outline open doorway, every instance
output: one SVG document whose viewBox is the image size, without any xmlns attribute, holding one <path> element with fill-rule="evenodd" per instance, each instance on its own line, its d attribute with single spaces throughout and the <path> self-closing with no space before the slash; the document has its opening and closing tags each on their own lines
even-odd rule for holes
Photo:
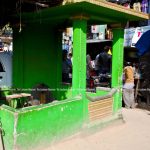
<svg viewBox="0 0 150 150">
<path fill-rule="evenodd" d="M 68 84 L 72 84 L 72 75 L 73 59 L 73 39 L 72 41 L 73 37 L 73 29 L 71 28 L 66 28 L 64 32 L 63 31 L 62 46 L 62 82 L 66 84 L 66 83 Z"/>
<path fill-rule="evenodd" d="M 8 25 L 10 24 L 6 24 L 1 30 L 0 28 L 0 50 L 1 48 L 0 53 L 0 87 L 11 87 L 12 85 L 12 57 L 13 53 L 12 42 L 13 44 L 12 33 L 13 33 L 12 28 Z"/>
</svg>

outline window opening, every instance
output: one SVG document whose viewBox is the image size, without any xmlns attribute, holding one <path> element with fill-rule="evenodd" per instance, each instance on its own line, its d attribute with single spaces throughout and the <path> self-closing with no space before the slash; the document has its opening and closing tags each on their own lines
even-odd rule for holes
<svg viewBox="0 0 150 150">
<path fill-rule="evenodd" d="M 5 72 L 5 70 L 3 65 L 0 60 L 0 72 Z"/>
<path fill-rule="evenodd" d="M 73 47 L 72 49 L 73 43 L 72 39 L 73 35 L 73 29 L 71 28 L 66 28 L 64 32 L 63 31 L 62 47 L 62 82 L 65 83 L 70 83 L 71 85 L 72 81 L 72 75 L 73 59 Z"/>
</svg>

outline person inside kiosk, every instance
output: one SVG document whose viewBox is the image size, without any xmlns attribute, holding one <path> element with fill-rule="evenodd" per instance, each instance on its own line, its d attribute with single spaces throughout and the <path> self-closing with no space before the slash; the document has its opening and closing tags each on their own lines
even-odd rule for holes
<svg viewBox="0 0 150 150">
<path fill-rule="evenodd" d="M 111 56 L 108 52 L 110 48 L 109 46 L 105 46 L 103 51 L 99 54 L 98 62 L 99 64 L 99 74 L 110 74 L 111 70 Z"/>
<path fill-rule="evenodd" d="M 71 77 L 70 79 L 69 75 L 72 69 L 72 64 L 68 58 L 67 59 L 67 54 L 68 54 L 67 50 L 63 50 L 62 55 L 62 82 L 69 83 L 71 83 Z"/>
</svg>

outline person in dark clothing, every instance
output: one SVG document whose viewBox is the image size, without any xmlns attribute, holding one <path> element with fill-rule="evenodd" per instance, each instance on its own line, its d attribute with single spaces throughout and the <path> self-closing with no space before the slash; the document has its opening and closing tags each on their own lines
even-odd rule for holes
<svg viewBox="0 0 150 150">
<path fill-rule="evenodd" d="M 0 37 L 0 51 L 3 51 L 3 43 Z"/>
<path fill-rule="evenodd" d="M 67 50 L 63 50 L 62 57 L 62 81 L 65 82 L 69 82 L 70 84 L 71 81 L 69 77 L 69 74 L 71 70 L 72 66 L 72 64 L 70 64 L 68 59 L 67 56 Z"/>
<path fill-rule="evenodd" d="M 98 62 L 99 60 L 99 73 L 102 74 L 110 73 L 111 71 L 111 56 L 112 55 L 108 54 L 108 52 L 110 48 L 109 46 L 105 46 L 103 52 L 102 51 L 99 55 Z"/>
</svg>

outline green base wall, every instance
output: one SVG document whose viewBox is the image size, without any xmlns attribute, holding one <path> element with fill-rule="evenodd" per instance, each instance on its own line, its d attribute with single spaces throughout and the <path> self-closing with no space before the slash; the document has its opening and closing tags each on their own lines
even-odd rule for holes
<svg viewBox="0 0 150 150">
<path fill-rule="evenodd" d="M 32 106 L 20 109 L 15 109 L 5 105 L 2 105 L 0 111 L 0 120 L 2 124 L 2 128 L 4 131 L 5 135 L 3 136 L 4 140 L 5 148 L 7 150 L 30 150 L 47 147 L 55 142 L 59 141 L 66 137 L 71 136 L 76 133 L 81 131 L 87 127 L 89 131 L 89 125 L 95 122 L 90 122 L 89 117 L 89 112 L 88 108 L 90 101 L 86 99 L 83 99 L 79 96 L 61 101 L 55 101 L 51 103 L 37 106 Z M 92 93 L 88 92 L 87 95 L 94 97 L 105 95 L 109 92 L 108 91 L 98 90 L 97 89 L 96 93 Z M 98 120 L 100 124 L 101 120 Z M 115 94 L 114 97 L 114 102 L 115 100 Z M 116 112 L 112 114 L 113 116 Z M 114 118 L 117 119 L 118 117 Z M 113 112 L 113 107 L 112 110 Z M 109 119 L 112 120 L 114 119 Z M 106 123 L 107 125 L 107 120 Z"/>
<path fill-rule="evenodd" d="M 69 100 L 65 100 L 61 102 L 54 103 L 37 106 L 34 106 L 17 110 L 4 105 L 1 106 L 0 115 L 2 123 L 2 127 L 5 132 L 4 139 L 5 149 L 8 150 L 33 150 L 34 148 L 45 147 L 51 144 L 52 143 L 70 135 L 72 135 L 78 131 L 81 130 L 83 123 L 83 99 L 82 101 L 80 97 Z"/>
<path fill-rule="evenodd" d="M 7 106 L 3 105 L 0 111 L 2 123 L 2 127 L 6 133 L 4 137 L 4 142 L 7 150 L 33 150 L 34 148 L 45 147 L 54 142 L 73 134 L 82 129 L 84 123 L 89 123 L 88 109 L 88 105 L 89 101 L 85 97 L 85 90 L 84 92 L 86 81 L 85 76 L 86 76 L 85 72 L 86 68 L 85 64 L 86 60 L 81 57 L 86 56 L 86 35 L 84 30 L 86 29 L 86 21 L 76 20 L 73 25 L 75 34 L 74 51 L 74 57 L 78 59 L 74 59 L 74 67 L 77 67 L 73 71 L 73 87 L 69 85 L 63 85 L 61 81 L 62 75 L 62 34 L 57 26 L 54 27 L 43 23 L 39 24 L 29 24 L 23 27 L 22 31 L 20 33 L 16 30 L 14 30 L 14 42 L 13 65 L 13 87 L 22 89 L 23 92 L 29 92 L 36 84 L 43 83 L 49 86 L 54 98 L 60 101 L 56 103 L 55 102 L 48 104 L 20 109 L 13 109 Z M 101 91 L 96 91 L 96 94 L 88 93 L 91 96 L 99 96 L 107 94 L 107 92 Z M 113 101 L 113 106 L 115 106 L 119 100 L 115 95 Z M 72 96 L 82 95 L 82 97 L 72 98 Z M 114 107 L 117 108 L 114 112 L 118 111 L 121 107 Z M 117 80 L 118 76 L 114 75 L 113 78 Z M 80 37 L 80 40 L 77 39 Z"/>
<path fill-rule="evenodd" d="M 0 121 L 1 127 L 3 131 L 3 135 L 4 135 L 3 137 L 5 142 L 4 143 L 4 144 L 6 148 L 5 150 L 13 150 L 14 140 L 14 134 L 15 118 L 15 114 L 12 110 L 11 112 L 12 109 L 10 107 L 10 111 L 9 109 L 2 109 L 4 108 L 2 107 L 6 105 L 2 105 L 0 108 Z M 0 148 L 1 150 L 1 146 Z"/>
</svg>

